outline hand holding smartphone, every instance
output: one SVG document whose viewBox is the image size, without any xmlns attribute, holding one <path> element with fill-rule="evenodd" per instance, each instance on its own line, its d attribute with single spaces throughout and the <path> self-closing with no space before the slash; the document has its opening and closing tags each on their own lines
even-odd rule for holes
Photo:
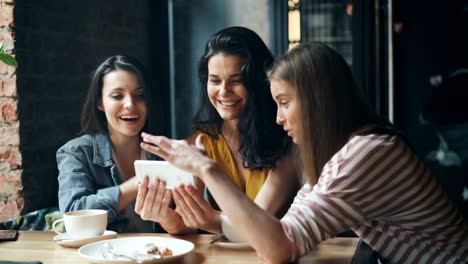
<svg viewBox="0 0 468 264">
<path fill-rule="evenodd" d="M 166 161 L 141 160 L 137 160 L 134 162 L 136 177 L 141 181 L 145 175 L 149 177 L 149 184 L 158 179 L 166 182 L 166 189 L 173 189 L 177 187 L 182 184 L 185 185 L 191 185 L 195 187 L 195 183 L 194 176 L 190 173 L 182 170 L 172 165 Z"/>
</svg>

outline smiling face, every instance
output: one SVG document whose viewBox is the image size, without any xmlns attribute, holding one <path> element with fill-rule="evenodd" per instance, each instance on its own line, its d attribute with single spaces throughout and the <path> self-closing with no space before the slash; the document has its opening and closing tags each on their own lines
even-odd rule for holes
<svg viewBox="0 0 468 264">
<path fill-rule="evenodd" d="M 303 141 L 301 121 L 301 116 L 299 104 L 299 100 L 297 97 L 297 93 L 295 89 L 287 82 L 283 80 L 273 78 L 271 80 L 270 87 L 272 96 L 277 105 L 277 116 L 276 121 L 279 125 L 283 126 L 283 128 L 292 139 L 294 143 L 299 144 Z"/>
<path fill-rule="evenodd" d="M 234 121 L 238 120 L 245 108 L 247 97 L 247 91 L 241 81 L 242 61 L 238 56 L 219 53 L 210 58 L 208 62 L 208 73 L 207 90 L 209 99 L 211 103 L 224 121 Z"/>
<path fill-rule="evenodd" d="M 98 107 L 98 109 L 104 112 L 106 116 L 108 130 L 111 137 L 132 137 L 137 136 L 144 126 L 147 118 L 147 109 L 145 101 L 144 92 L 136 75 L 130 72 L 122 70 L 115 70 L 103 76 L 102 100 Z"/>
</svg>

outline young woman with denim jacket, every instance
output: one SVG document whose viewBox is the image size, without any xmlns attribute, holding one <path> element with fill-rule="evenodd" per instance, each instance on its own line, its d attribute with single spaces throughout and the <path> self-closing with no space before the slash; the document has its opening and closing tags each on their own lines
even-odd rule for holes
<svg viewBox="0 0 468 264">
<path fill-rule="evenodd" d="M 82 111 L 81 118 L 81 136 L 68 142 L 57 151 L 57 155 L 59 190 L 59 206 L 62 213 L 75 210 L 90 209 L 104 209 L 108 211 L 108 229 L 120 232 L 150 232 L 154 230 L 154 222 L 144 221 L 134 212 L 134 203 L 137 193 L 138 187 L 133 164 L 135 160 L 144 159 L 154 159 L 152 155 L 146 153 L 140 147 L 140 132 L 152 130 L 151 105 L 149 93 L 149 87 L 145 81 L 143 68 L 139 62 L 132 57 L 117 55 L 108 58 L 96 68 L 92 76 L 90 85 Z"/>
</svg>

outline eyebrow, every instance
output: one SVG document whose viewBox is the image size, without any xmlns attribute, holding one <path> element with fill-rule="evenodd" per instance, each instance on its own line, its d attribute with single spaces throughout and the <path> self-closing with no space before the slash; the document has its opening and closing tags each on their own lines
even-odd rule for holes
<svg viewBox="0 0 468 264">
<path fill-rule="evenodd" d="M 275 96 L 276 101 L 277 100 L 281 97 L 287 97 L 288 95 L 284 93 L 282 93 Z"/>
<path fill-rule="evenodd" d="M 123 88 L 119 87 L 115 88 L 114 87 L 111 91 L 111 92 L 116 91 L 120 91 L 125 90 Z"/>
<path fill-rule="evenodd" d="M 232 77 L 230 78 L 234 77 L 241 77 L 242 74 L 240 73 L 235 73 L 237 74 L 233 74 L 228 77 Z M 209 74 L 210 77 L 218 77 L 218 75 L 214 74 Z"/>
<path fill-rule="evenodd" d="M 110 91 L 112 92 L 117 91 L 121 91 L 125 90 L 125 89 L 121 87 L 117 87 L 115 88 L 114 88 Z M 134 90 L 137 91 L 144 90 L 144 88 L 142 87 L 138 87 Z"/>
</svg>

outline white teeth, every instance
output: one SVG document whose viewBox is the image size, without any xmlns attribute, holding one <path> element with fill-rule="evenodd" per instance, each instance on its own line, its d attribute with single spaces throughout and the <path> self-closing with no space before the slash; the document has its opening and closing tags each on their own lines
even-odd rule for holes
<svg viewBox="0 0 468 264">
<path fill-rule="evenodd" d="M 122 119 L 135 119 L 139 117 L 140 116 L 134 115 L 126 115 L 119 117 Z"/>
<path fill-rule="evenodd" d="M 237 103 L 239 101 L 219 101 L 222 105 L 229 106 L 231 106 Z"/>
</svg>

